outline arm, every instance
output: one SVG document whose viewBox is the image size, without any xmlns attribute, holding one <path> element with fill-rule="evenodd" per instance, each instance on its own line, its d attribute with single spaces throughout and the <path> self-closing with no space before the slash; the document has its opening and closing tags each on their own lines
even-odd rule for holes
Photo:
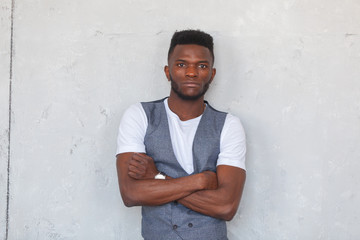
<svg viewBox="0 0 360 240">
<path fill-rule="evenodd" d="M 217 179 L 218 187 L 210 190 L 197 191 L 187 195 L 187 196 L 174 199 L 185 206 L 193 210 L 212 217 L 223 219 L 228 221 L 231 220 L 236 213 L 241 198 L 246 176 L 246 171 L 240 168 L 224 165 L 219 165 L 217 168 Z M 131 178 L 140 180 L 141 179 L 153 179 L 158 172 L 155 165 L 147 155 L 143 154 L 142 157 L 134 157 L 129 161 L 128 170 L 128 174 Z M 167 176 L 167 179 L 172 179 L 171 177 Z"/>
<path fill-rule="evenodd" d="M 210 172 L 206 172 L 176 179 L 156 180 L 152 178 L 144 179 L 140 180 L 130 177 L 132 171 L 129 168 L 129 161 L 138 162 L 136 159 L 144 159 L 143 154 L 129 153 L 117 154 L 117 166 L 118 178 L 121 195 L 125 205 L 129 207 L 139 205 L 161 205 L 186 196 L 196 191 L 206 189 L 214 189 L 217 187 L 215 174 Z M 153 166 L 154 164 L 151 158 L 147 156 L 146 160 L 151 159 Z M 149 173 L 144 175 L 149 176 Z"/>
<path fill-rule="evenodd" d="M 217 168 L 218 188 L 215 190 L 209 190 L 199 191 L 191 194 L 177 201 L 189 208 L 193 210 L 212 217 L 218 218 L 229 221 L 233 218 L 237 211 L 240 201 L 246 177 L 246 173 L 243 169 L 235 167 L 223 165 L 219 165 Z"/>
<path fill-rule="evenodd" d="M 228 114 L 225 121 L 221 135 L 220 144 L 220 151 L 217 162 L 217 169 L 218 187 L 216 190 L 202 191 L 196 192 L 178 201 L 192 210 L 214 217 L 230 221 L 236 213 L 241 197 L 246 177 L 245 166 L 246 140 L 245 133 L 239 118 L 232 115 Z"/>
</svg>

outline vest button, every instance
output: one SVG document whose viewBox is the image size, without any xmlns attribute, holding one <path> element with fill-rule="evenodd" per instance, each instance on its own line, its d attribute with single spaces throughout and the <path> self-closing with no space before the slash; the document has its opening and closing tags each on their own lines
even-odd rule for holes
<svg viewBox="0 0 360 240">
<path fill-rule="evenodd" d="M 173 229 L 175 230 L 179 227 L 177 225 L 173 225 Z"/>
<path fill-rule="evenodd" d="M 190 223 L 189 222 L 188 227 L 192 228 L 190 227 L 193 227 L 193 225 L 194 224 Z"/>
</svg>

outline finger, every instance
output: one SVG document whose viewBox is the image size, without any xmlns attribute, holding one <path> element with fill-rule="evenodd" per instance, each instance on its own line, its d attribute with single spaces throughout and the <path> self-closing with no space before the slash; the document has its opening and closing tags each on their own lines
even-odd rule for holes
<svg viewBox="0 0 360 240">
<path fill-rule="evenodd" d="M 129 164 L 140 167 L 141 166 L 143 166 L 147 164 L 146 161 L 139 159 L 141 160 L 134 158 L 133 158 L 129 160 Z"/>
<path fill-rule="evenodd" d="M 149 156 L 143 153 L 134 153 L 134 156 L 138 159 L 143 159 L 147 161 L 149 161 L 153 159 Z"/>
<path fill-rule="evenodd" d="M 147 163 L 148 160 L 147 159 L 142 157 L 141 155 L 135 154 L 134 154 L 131 159 L 131 160 L 139 162 L 140 164 L 144 164 Z"/>
<path fill-rule="evenodd" d="M 128 175 L 132 178 L 136 179 L 140 179 L 138 175 L 139 174 L 137 174 L 133 172 L 128 172 Z"/>
<path fill-rule="evenodd" d="M 143 157 L 144 156 L 139 155 L 135 155 L 131 158 L 135 161 L 138 161 L 139 163 L 144 164 L 148 162 L 149 160 L 148 159 Z"/>
<path fill-rule="evenodd" d="M 130 172 L 134 172 L 134 173 L 143 175 L 144 174 L 144 170 L 142 169 L 140 169 L 131 165 L 129 165 L 128 170 Z"/>
<path fill-rule="evenodd" d="M 133 166 L 140 169 L 145 170 L 146 168 L 145 164 L 143 163 L 137 162 L 139 161 L 133 160 L 135 161 L 129 161 L 129 166 Z"/>
</svg>

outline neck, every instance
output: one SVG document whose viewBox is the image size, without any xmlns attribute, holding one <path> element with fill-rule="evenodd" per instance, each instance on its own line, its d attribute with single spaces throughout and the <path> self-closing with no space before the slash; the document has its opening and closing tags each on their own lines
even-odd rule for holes
<svg viewBox="0 0 360 240">
<path fill-rule="evenodd" d="M 178 115 L 179 118 L 183 121 L 189 120 L 195 118 L 199 116 L 204 112 L 205 108 L 204 98 L 203 96 L 198 99 L 194 100 L 185 100 L 178 97 L 177 94 L 171 91 L 170 95 L 168 99 L 168 104 L 171 111 Z"/>
</svg>

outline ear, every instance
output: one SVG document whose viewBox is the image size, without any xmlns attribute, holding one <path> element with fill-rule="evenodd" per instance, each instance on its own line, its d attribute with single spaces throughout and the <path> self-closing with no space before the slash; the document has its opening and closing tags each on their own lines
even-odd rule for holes
<svg viewBox="0 0 360 240">
<path fill-rule="evenodd" d="M 212 82 L 216 74 L 216 68 L 212 68 L 211 79 L 210 80 L 210 84 Z"/>
<path fill-rule="evenodd" d="M 164 67 L 164 71 L 167 78 L 169 82 L 170 80 L 169 67 L 167 65 L 165 66 Z"/>
</svg>

